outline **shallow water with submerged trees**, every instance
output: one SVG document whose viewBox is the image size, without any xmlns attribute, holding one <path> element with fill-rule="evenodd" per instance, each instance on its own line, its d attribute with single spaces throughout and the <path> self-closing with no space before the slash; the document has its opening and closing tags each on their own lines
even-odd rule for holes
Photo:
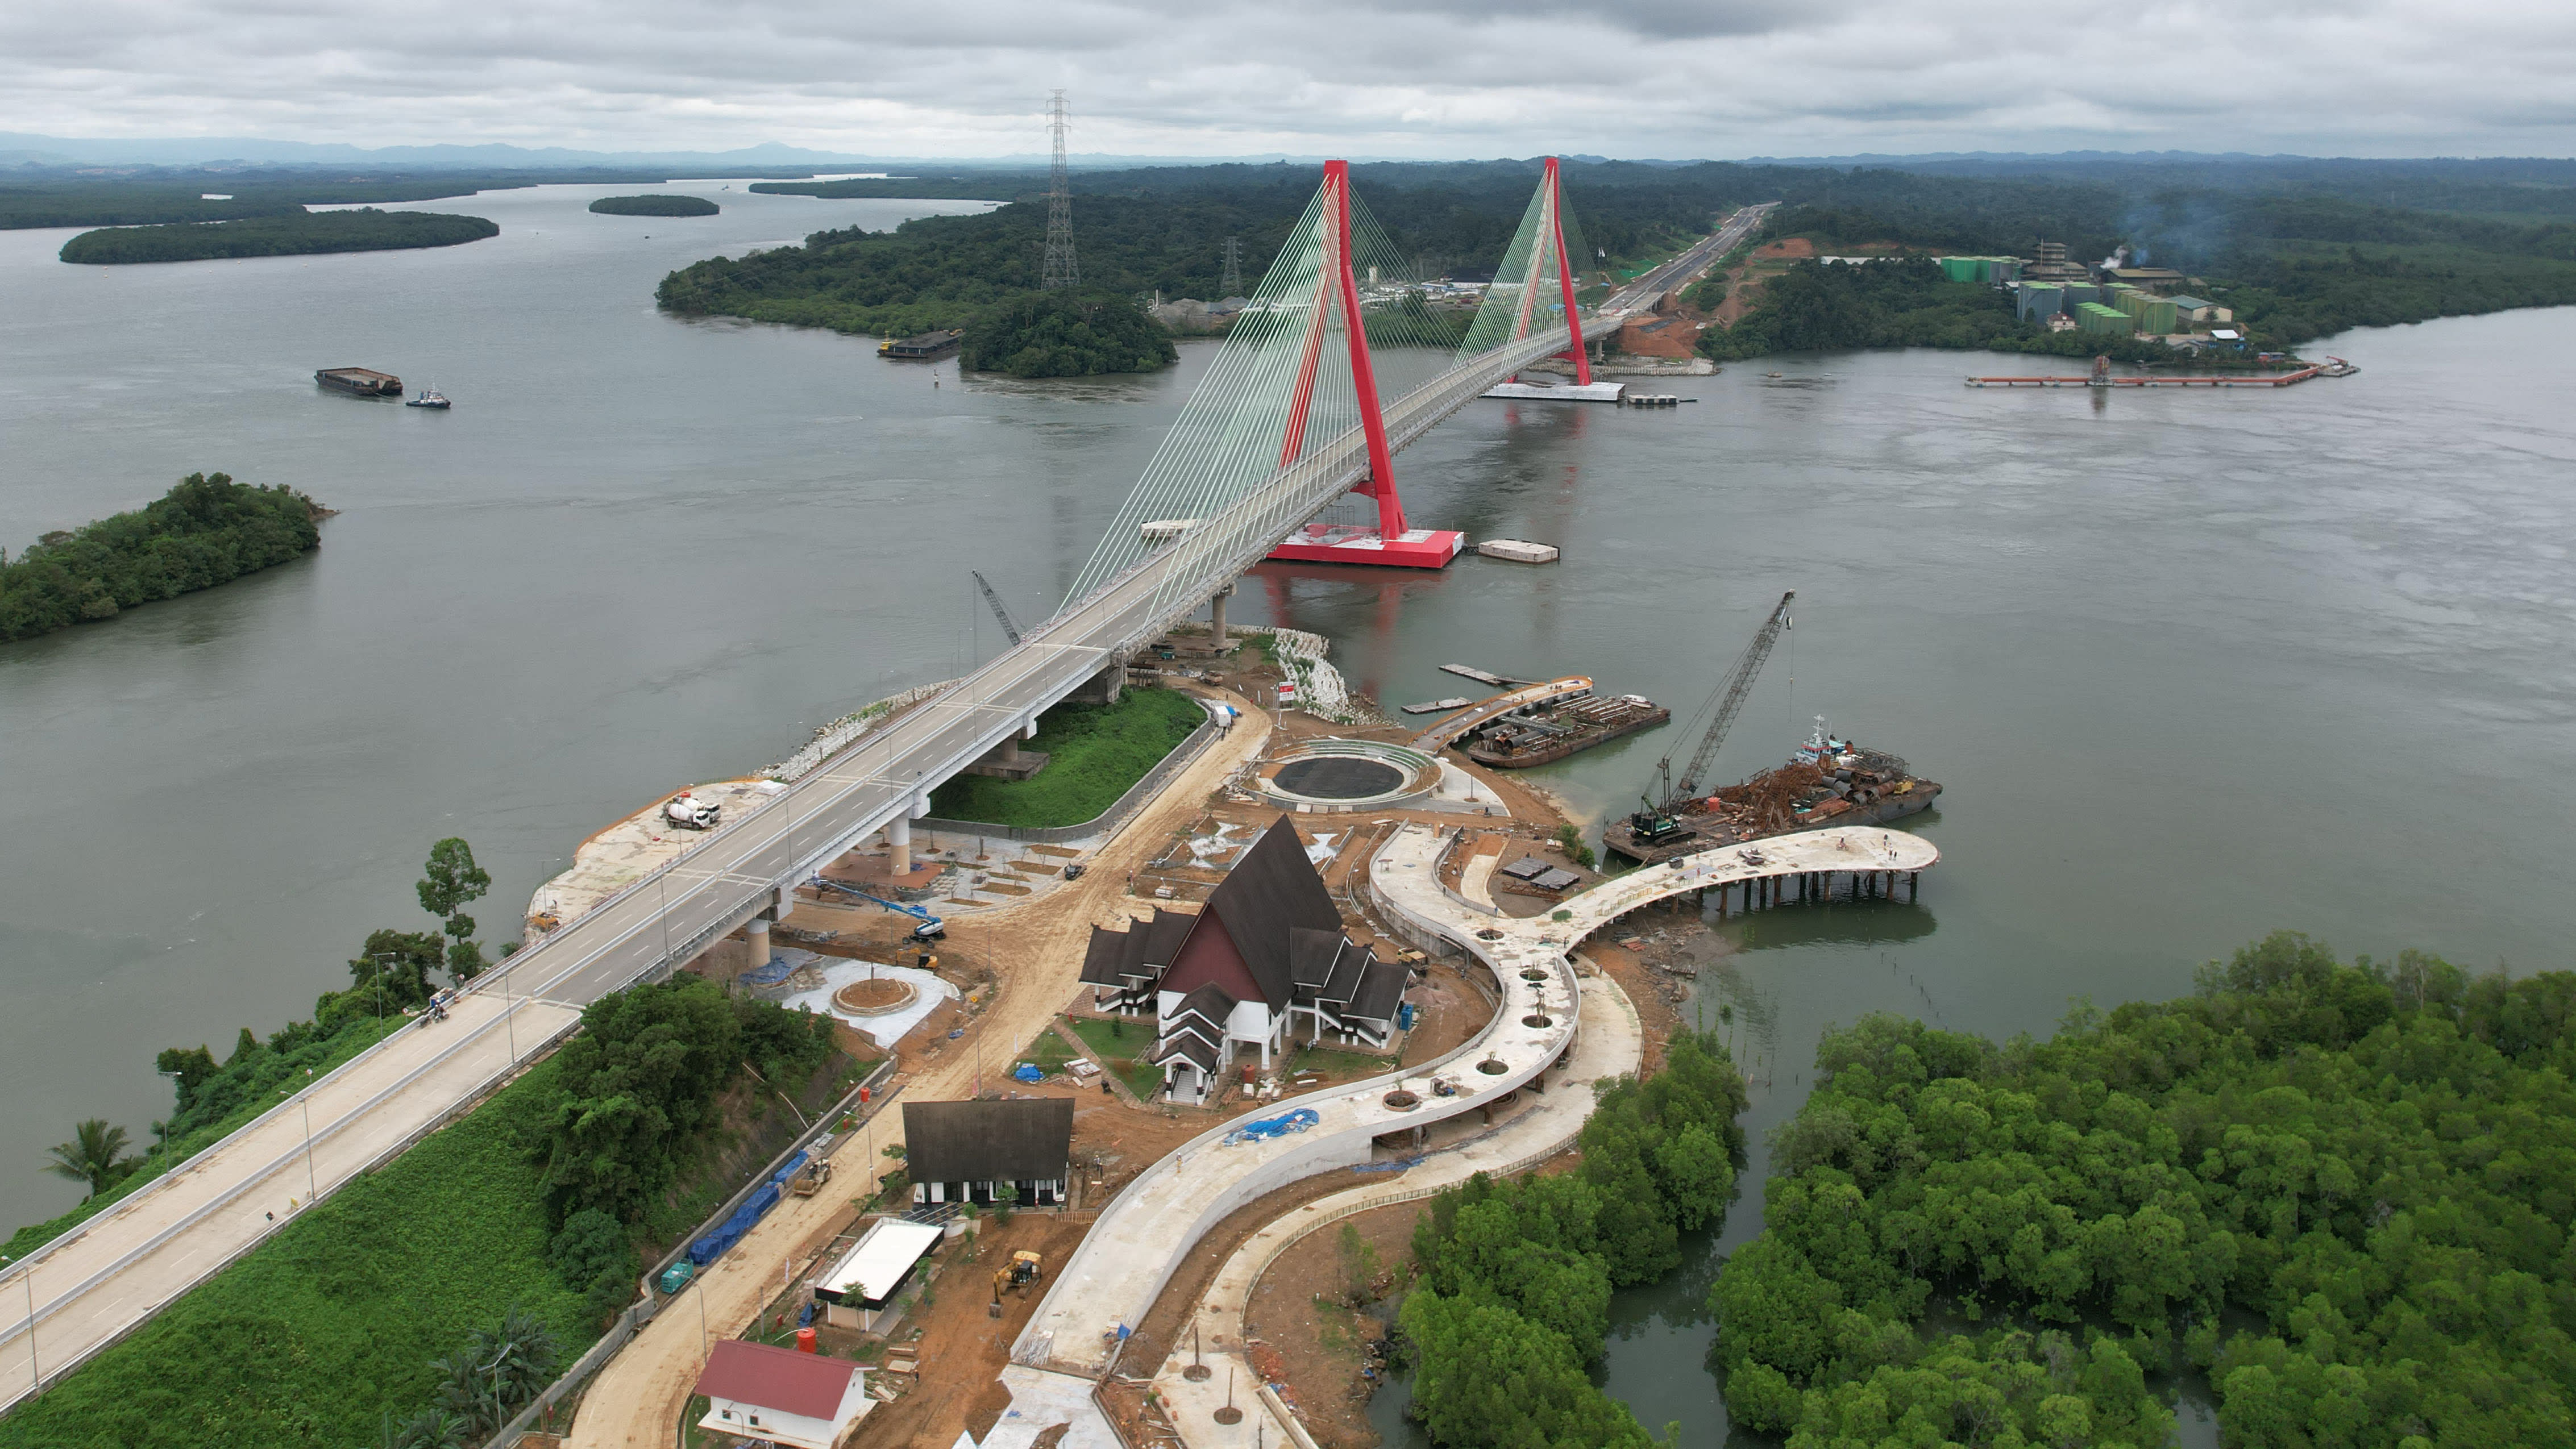
<svg viewBox="0 0 2576 1449">
<path fill-rule="evenodd" d="M 10 545 L 142 503 L 199 468 L 304 490 L 342 510 L 313 556 L 100 624 L 0 647 L 0 768 L 30 829 L 0 841 L 0 1161 L 33 1162 L 86 1116 L 143 1128 L 170 1108 L 152 1053 L 307 1016 L 372 928 L 413 928 L 420 841 L 461 834 L 494 877 L 486 942 L 585 835 L 685 785 L 754 771 L 859 704 L 954 672 L 1003 643 L 967 571 L 980 568 L 1022 622 L 1045 614 L 1072 580 L 1214 350 L 1192 342 L 1165 374 L 1021 382 L 879 359 L 867 339 L 656 313 L 657 280 L 694 259 L 964 205 L 756 196 L 703 182 L 724 209 L 674 236 L 585 214 L 612 186 L 547 187 L 422 204 L 501 223 L 473 247 L 154 268 L 67 268 L 52 259 L 68 232 L 0 233 L 1 538 Z M 1241 586 L 1229 617 L 1322 632 L 1350 681 L 1387 705 L 1455 693 L 1445 661 L 1536 679 L 1576 671 L 1688 714 L 1785 588 L 1800 607 L 1713 772 L 1730 780 L 1785 758 L 1816 716 L 1945 785 L 1940 808 L 1909 823 L 1946 853 L 1919 900 L 1769 910 L 1698 937 L 1698 1005 L 1753 1071 L 1752 1159 L 1725 1233 L 1667 1284 L 1620 1293 L 1602 1374 L 1647 1425 L 1723 1426 L 1698 1308 L 1716 1257 L 1760 1228 L 1763 1133 L 1796 1109 L 1822 1025 L 1885 1009 L 1992 1036 L 2049 1029 L 2076 995 L 2103 1004 L 2188 991 L 2192 966 L 2285 925 L 2382 957 L 2414 944 L 2475 965 L 2559 965 L 2576 920 L 2560 867 L 2576 847 L 2576 657 L 2568 654 L 2576 308 L 2450 320 L 2331 340 L 2361 374 L 2260 392 L 1971 391 L 1960 378 L 2014 364 L 1943 352 L 1784 357 L 1652 385 L 1698 401 L 1657 411 L 1478 402 L 1397 460 L 1407 508 L 1420 524 L 1559 545 L 1553 566 L 1466 557 L 1441 574 L 1265 565 Z M 1526 773 L 1595 825 L 1630 806 L 1679 722 Z M 443 416 L 317 393 L 314 367 L 380 366 L 456 399 Z M 68 1208 L 78 1189 L 32 1171 L 0 1173 L 0 1217 L 28 1222 Z"/>
</svg>

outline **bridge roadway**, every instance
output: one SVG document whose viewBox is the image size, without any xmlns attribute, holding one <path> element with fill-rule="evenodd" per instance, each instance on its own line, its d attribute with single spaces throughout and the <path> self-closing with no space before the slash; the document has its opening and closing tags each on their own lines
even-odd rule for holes
<svg viewBox="0 0 2576 1449">
<path fill-rule="evenodd" d="M 785 914 L 794 884 L 878 829 L 927 814 L 929 792 L 1184 618 L 1366 474 L 1366 440 L 1356 426 L 1318 447 L 1191 532 L 1080 599 L 955 685 L 857 742 L 779 794 L 477 980 L 450 1023 L 396 1034 L 108 1210 L 0 1272 L 0 1305 L 33 1304 L 0 1323 L 0 1412 L 95 1353 L 283 1225 L 290 1197 L 301 1207 L 386 1158 L 574 1026 L 581 1006 L 682 964 L 756 914 Z M 1561 325 L 1456 366 L 1385 406 L 1390 446 L 1403 449 L 1499 381 L 1568 344 Z M 1587 341 L 1611 334 L 1717 242 L 1760 219 L 1739 211 L 1717 236 L 1623 288 L 1583 324 Z M 312 1140 L 329 1152 L 280 1154 L 283 1133 L 302 1138 L 308 1116 Z M 353 1082 L 399 1082 L 395 1091 L 357 1091 Z M 459 1067 L 460 1052 L 488 1070 Z"/>
</svg>

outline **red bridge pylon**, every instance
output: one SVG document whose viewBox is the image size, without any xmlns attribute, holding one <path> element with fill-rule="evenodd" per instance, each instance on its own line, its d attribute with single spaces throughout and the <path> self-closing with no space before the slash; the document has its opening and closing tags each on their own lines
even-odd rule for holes
<svg viewBox="0 0 2576 1449">
<path fill-rule="evenodd" d="M 1301 452 L 1330 320 L 1338 314 L 1346 336 L 1353 389 L 1367 444 L 1368 474 L 1352 491 L 1372 498 L 1377 510 L 1376 525 L 1309 522 L 1270 552 L 1269 560 L 1421 568 L 1443 568 L 1463 549 L 1463 532 L 1410 528 L 1396 486 L 1352 258 L 1349 163 L 1334 159 L 1325 163 L 1324 255 L 1278 459 L 1284 468 Z"/>
</svg>

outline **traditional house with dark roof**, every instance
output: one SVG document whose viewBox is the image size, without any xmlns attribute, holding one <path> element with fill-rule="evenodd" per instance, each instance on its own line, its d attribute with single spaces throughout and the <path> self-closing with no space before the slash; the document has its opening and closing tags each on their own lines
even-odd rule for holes
<svg viewBox="0 0 2576 1449">
<path fill-rule="evenodd" d="M 987 1101 L 903 1103 L 907 1174 L 912 1180 L 915 1203 L 994 1203 L 1004 1185 L 1013 1188 L 1018 1206 L 1061 1205 L 1067 1190 L 1074 1105 L 1070 1098 L 1021 1098 Z"/>
<path fill-rule="evenodd" d="M 1094 928 L 1082 977 L 1103 1011 L 1155 1016 L 1158 1042 L 1147 1059 L 1164 1067 L 1167 1096 L 1201 1102 L 1240 1048 L 1256 1053 L 1265 1070 L 1301 1031 L 1310 1044 L 1325 1039 L 1382 1048 L 1391 1040 L 1409 972 L 1348 940 L 1333 902 L 1287 815 L 1283 815 L 1242 855 L 1196 916 L 1159 909 L 1151 920 L 1120 931 Z"/>
</svg>

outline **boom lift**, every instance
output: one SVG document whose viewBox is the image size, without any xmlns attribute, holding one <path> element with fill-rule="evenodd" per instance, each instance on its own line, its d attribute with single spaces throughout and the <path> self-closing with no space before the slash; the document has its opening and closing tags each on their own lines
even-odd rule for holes
<svg viewBox="0 0 2576 1449">
<path fill-rule="evenodd" d="M 816 874 L 810 883 L 819 889 L 826 889 L 877 904 L 887 909 L 915 919 L 917 923 L 910 934 L 916 941 L 932 941 L 944 939 L 944 921 L 939 917 L 918 907 L 878 897 L 845 883 Z"/>
<path fill-rule="evenodd" d="M 1694 722 L 1706 715 L 1710 722 L 1678 780 L 1673 777 L 1669 753 L 1657 761 L 1655 778 L 1641 795 L 1642 810 L 1631 814 L 1629 824 L 1641 844 L 1666 845 L 1693 833 L 1676 817 L 1679 803 L 1698 795 L 1701 780 L 1745 702 L 1754 681 L 1782 632 L 1790 627 L 1789 609 L 1795 593 L 1789 590 L 1781 599 L 1732 666 L 1692 717 Z"/>
</svg>

